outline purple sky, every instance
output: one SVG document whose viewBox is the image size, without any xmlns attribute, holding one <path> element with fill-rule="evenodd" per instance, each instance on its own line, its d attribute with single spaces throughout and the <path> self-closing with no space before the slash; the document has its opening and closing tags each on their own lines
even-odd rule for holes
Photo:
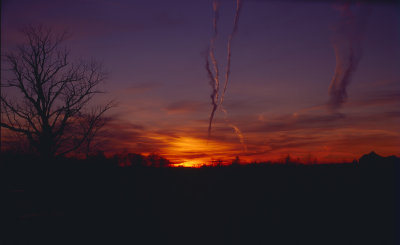
<svg viewBox="0 0 400 245">
<path fill-rule="evenodd" d="M 4 0 L 1 26 L 3 51 L 11 50 L 21 39 L 18 30 L 28 24 L 44 24 L 59 30 L 68 29 L 72 36 L 67 42 L 74 57 L 94 58 L 102 62 L 109 72 L 108 82 L 102 86 L 109 92 L 96 101 L 116 99 L 119 105 L 110 112 L 116 118 L 109 130 L 114 136 L 115 143 L 106 147 L 111 150 L 123 150 L 146 153 L 156 152 L 177 161 L 195 163 L 217 158 L 232 158 L 237 155 L 246 160 L 280 159 L 289 154 L 299 158 L 316 157 L 321 161 L 353 159 L 374 149 L 379 153 L 400 155 L 400 109 L 400 17 L 398 4 L 377 4 L 371 3 L 354 6 L 367 14 L 363 29 L 353 30 L 360 33 L 361 59 L 347 88 L 348 99 L 335 115 L 324 106 L 329 100 L 329 86 L 335 71 L 336 62 L 333 42 L 337 35 L 336 28 L 341 21 L 340 4 L 330 1 L 268 1 L 244 0 L 237 34 L 233 40 L 231 78 L 225 98 L 224 105 L 228 112 L 229 122 L 237 126 L 242 132 L 248 149 L 244 152 L 237 136 L 224 119 L 223 113 L 218 111 L 212 133 L 212 137 L 207 141 L 208 118 L 211 110 L 210 87 L 205 67 L 206 52 L 212 33 L 212 0 L 168 1 L 161 0 L 136 1 L 86 0 L 66 1 L 44 0 L 32 1 L 24 0 L 16 1 Z M 217 59 L 222 67 L 226 64 L 226 42 L 232 28 L 236 1 L 222 0 L 220 7 L 219 34 L 216 44 Z"/>
</svg>

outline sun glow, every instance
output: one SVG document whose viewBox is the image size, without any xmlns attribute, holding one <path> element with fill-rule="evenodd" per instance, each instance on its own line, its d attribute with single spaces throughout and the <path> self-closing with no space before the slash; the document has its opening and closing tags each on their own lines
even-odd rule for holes
<svg viewBox="0 0 400 245">
<path fill-rule="evenodd" d="M 180 137 L 171 142 L 171 146 L 168 150 L 176 151 L 184 153 L 185 152 L 189 152 L 193 153 L 193 151 L 197 151 L 198 153 L 203 152 L 209 153 L 217 151 L 224 151 L 230 149 L 227 145 L 212 141 L 207 141 L 206 139 L 202 139 L 190 137 Z"/>
<path fill-rule="evenodd" d="M 202 161 L 198 160 L 188 160 L 186 161 L 185 161 L 181 163 L 170 165 L 173 167 L 185 167 L 198 168 L 206 164 Z"/>
<path fill-rule="evenodd" d="M 158 139 L 168 143 L 167 146 L 163 148 L 161 154 L 173 162 L 174 162 L 173 166 L 180 167 L 178 166 L 187 167 L 199 167 L 203 165 L 211 164 L 212 158 L 226 158 L 230 152 L 235 152 L 239 149 L 240 151 L 240 146 L 232 144 L 228 144 L 210 140 L 200 138 L 181 136 L 183 137 L 172 137 L 158 138 Z"/>
</svg>

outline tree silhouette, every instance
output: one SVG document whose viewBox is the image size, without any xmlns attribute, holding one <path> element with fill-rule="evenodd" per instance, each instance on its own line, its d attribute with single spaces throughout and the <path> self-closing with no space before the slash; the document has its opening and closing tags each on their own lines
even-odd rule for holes
<svg viewBox="0 0 400 245">
<path fill-rule="evenodd" d="M 239 156 L 236 156 L 234 160 L 232 161 L 232 165 L 240 165 L 240 160 Z"/>
<path fill-rule="evenodd" d="M 42 157 L 50 158 L 56 155 L 64 155 L 76 150 L 82 146 L 89 147 L 98 129 L 104 125 L 103 114 L 112 107 L 112 101 L 105 105 L 89 109 L 89 103 L 95 94 L 102 93 L 98 89 L 98 85 L 106 78 L 101 64 L 94 61 L 88 62 L 80 61 L 71 63 L 68 49 L 62 45 L 66 38 L 66 33 L 56 33 L 52 29 L 41 26 L 32 26 L 23 30 L 24 37 L 26 42 L 18 47 L 15 51 L 4 55 L 5 61 L 9 66 L 10 79 L 6 80 L 2 87 L 7 89 L 7 97 L 3 89 L 1 96 L 1 105 L 2 109 L 0 126 L 22 135 L 27 139 L 31 148 Z"/>
</svg>

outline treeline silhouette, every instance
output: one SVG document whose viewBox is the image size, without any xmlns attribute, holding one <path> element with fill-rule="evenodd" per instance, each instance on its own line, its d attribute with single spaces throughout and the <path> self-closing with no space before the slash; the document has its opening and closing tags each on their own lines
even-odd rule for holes
<svg viewBox="0 0 400 245">
<path fill-rule="evenodd" d="M 107 158 L 101 153 L 86 159 L 57 158 L 45 163 L 33 156 L 7 153 L 1 156 L 0 173 L 1 189 L 0 244 L 95 244 L 99 242 L 113 244 L 398 244 L 396 233 L 399 229 L 399 187 L 399 159 L 395 157 L 384 158 L 374 153 L 365 155 L 357 162 L 346 164 L 301 165 L 293 164 L 234 164 L 227 166 L 193 168 L 167 168 L 167 160 L 155 155 L 147 157 L 136 154 L 126 154 Z"/>
</svg>

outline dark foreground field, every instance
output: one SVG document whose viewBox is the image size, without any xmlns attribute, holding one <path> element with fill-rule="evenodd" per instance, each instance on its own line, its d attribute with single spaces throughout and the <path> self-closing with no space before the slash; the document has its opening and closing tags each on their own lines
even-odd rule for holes
<svg viewBox="0 0 400 245">
<path fill-rule="evenodd" d="M 172 168 L 123 168 L 104 163 L 71 162 L 65 161 L 49 165 L 25 164 L 1 164 L 1 218 L 0 244 L 97 244 L 101 242 L 108 244 L 315 244 L 323 245 L 332 244 L 396 244 L 399 215 L 397 211 L 399 193 L 397 189 L 399 168 L 397 164 L 386 164 L 363 166 L 355 164 L 308 166 L 272 165 L 252 165 L 194 169 Z"/>
</svg>

